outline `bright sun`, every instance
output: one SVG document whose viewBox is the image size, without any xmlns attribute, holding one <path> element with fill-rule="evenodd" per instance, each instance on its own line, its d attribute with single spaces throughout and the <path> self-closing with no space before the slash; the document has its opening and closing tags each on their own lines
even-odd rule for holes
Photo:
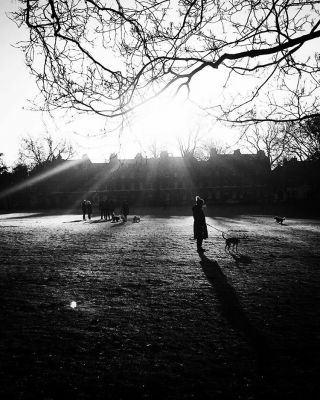
<svg viewBox="0 0 320 400">
<path fill-rule="evenodd" d="M 190 102 L 177 99 L 169 99 L 159 98 L 149 103 L 139 110 L 131 126 L 131 131 L 139 143 L 143 144 L 147 147 L 156 144 L 159 149 L 164 149 L 175 153 L 178 146 L 178 139 L 184 140 L 194 133 L 197 123 L 197 117 L 195 108 Z"/>
</svg>

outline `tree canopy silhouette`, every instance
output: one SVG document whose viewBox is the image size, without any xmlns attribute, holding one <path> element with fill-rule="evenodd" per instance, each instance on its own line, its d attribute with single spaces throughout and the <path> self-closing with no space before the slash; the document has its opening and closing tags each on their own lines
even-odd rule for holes
<svg viewBox="0 0 320 400">
<path fill-rule="evenodd" d="M 163 1 L 77 0 L 70 1 L 62 0 L 19 0 L 20 9 L 12 15 L 17 24 L 27 26 L 29 31 L 28 40 L 20 44 L 25 53 L 26 63 L 34 75 L 44 98 L 43 109 L 48 110 L 63 108 L 98 114 L 109 117 L 116 117 L 125 115 L 149 98 L 171 88 L 175 90 L 185 89 L 189 92 L 195 78 L 205 70 L 225 70 L 224 88 L 232 88 L 228 103 L 204 107 L 222 120 L 240 123 L 267 121 L 299 121 L 319 115 L 319 55 L 312 46 L 320 36 L 320 0 L 187 0 Z M 240 79 L 246 84 L 250 82 L 250 88 L 232 92 L 233 85 Z"/>
</svg>

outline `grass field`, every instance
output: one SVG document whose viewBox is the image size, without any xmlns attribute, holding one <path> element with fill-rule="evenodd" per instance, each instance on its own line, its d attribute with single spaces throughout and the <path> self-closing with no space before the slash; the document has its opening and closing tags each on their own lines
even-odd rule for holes
<svg viewBox="0 0 320 400">
<path fill-rule="evenodd" d="M 320 306 L 320 219 L 287 218 L 283 226 L 276 224 L 271 215 L 241 214 L 208 216 L 209 230 L 205 256 L 199 257 L 192 235 L 192 217 L 187 212 L 167 210 L 157 214 L 148 209 L 139 223 L 118 223 L 103 222 L 96 216 L 90 221 L 82 221 L 80 214 L 12 213 L 0 214 L 0 305 L 1 309 L 0 376 L 0 394 L 2 399 L 187 399 L 314 399 L 319 390 Z M 238 253 L 226 253 L 221 231 L 238 236 L 241 240 Z"/>
</svg>

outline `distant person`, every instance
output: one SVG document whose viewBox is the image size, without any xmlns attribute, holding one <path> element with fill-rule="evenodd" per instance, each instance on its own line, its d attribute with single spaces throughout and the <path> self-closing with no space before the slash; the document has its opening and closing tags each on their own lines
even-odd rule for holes
<svg viewBox="0 0 320 400">
<path fill-rule="evenodd" d="M 83 220 L 87 219 L 86 218 L 87 207 L 86 202 L 88 201 L 84 200 L 81 203 L 81 207 L 83 216 Z"/>
<path fill-rule="evenodd" d="M 112 205 L 111 206 L 111 201 L 107 199 L 105 201 L 105 218 L 106 220 L 110 220 L 111 218 L 111 213 L 110 208 Z"/>
<path fill-rule="evenodd" d="M 107 201 L 105 198 L 102 203 L 101 218 L 101 219 L 105 219 L 106 221 L 107 217 Z"/>
<path fill-rule="evenodd" d="M 123 219 L 126 223 L 127 220 L 127 217 L 129 213 L 129 205 L 127 201 L 124 201 L 123 205 L 122 203 L 122 209 Z"/>
<path fill-rule="evenodd" d="M 205 217 L 203 210 L 204 200 L 202 199 L 198 196 L 196 196 L 196 203 L 192 208 L 193 215 L 194 221 L 193 230 L 194 228 L 194 239 L 196 239 L 197 243 L 197 249 L 198 253 L 202 253 L 206 250 L 202 248 L 202 246 L 203 240 L 208 238 L 208 234 L 206 222 Z"/>
<path fill-rule="evenodd" d="M 104 217 L 104 202 L 105 204 L 104 200 L 100 199 L 99 203 L 99 207 L 101 219 L 105 218 Z"/>
<path fill-rule="evenodd" d="M 109 202 L 109 218 L 111 219 L 116 207 L 114 200 L 110 199 Z"/>
<path fill-rule="evenodd" d="M 88 216 L 89 220 L 91 219 L 92 213 L 92 205 L 91 201 L 87 200 L 86 203 L 86 209 Z"/>
</svg>

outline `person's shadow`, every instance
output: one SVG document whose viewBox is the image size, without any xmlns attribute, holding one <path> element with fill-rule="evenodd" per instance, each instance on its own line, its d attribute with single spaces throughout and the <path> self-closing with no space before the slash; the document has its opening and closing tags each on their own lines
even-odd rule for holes
<svg viewBox="0 0 320 400">
<path fill-rule="evenodd" d="M 266 371 L 269 370 L 270 362 L 270 352 L 265 338 L 252 324 L 245 313 L 241 305 L 234 289 L 227 279 L 216 260 L 211 260 L 204 255 L 200 254 L 201 259 L 200 263 L 207 279 L 210 283 L 220 302 L 222 315 L 228 320 L 230 324 L 240 332 L 249 343 L 255 352 L 256 353 L 257 367 L 260 374 L 265 375 Z"/>
<path fill-rule="evenodd" d="M 112 226 L 111 224 L 111 228 L 119 227 L 124 225 L 125 223 L 122 219 L 121 221 L 113 223 L 114 222 L 111 222 Z"/>
</svg>

